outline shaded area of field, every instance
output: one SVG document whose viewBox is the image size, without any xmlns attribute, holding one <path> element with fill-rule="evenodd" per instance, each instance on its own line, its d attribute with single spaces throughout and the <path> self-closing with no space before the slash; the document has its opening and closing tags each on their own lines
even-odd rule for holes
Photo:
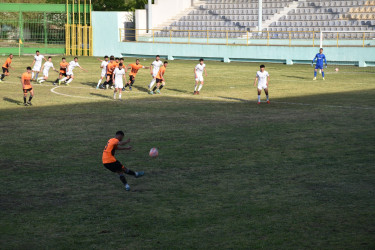
<svg viewBox="0 0 375 250">
<path fill-rule="evenodd" d="M 258 106 L 252 101 L 254 90 L 249 88 L 248 79 L 236 78 L 235 89 L 224 89 L 228 83 L 220 80 L 223 73 L 236 69 L 240 72 L 248 71 L 247 64 L 226 64 L 213 63 L 222 73 L 211 70 L 203 97 L 187 97 L 192 79 L 185 77 L 191 71 L 190 62 L 180 61 L 170 68 L 169 83 L 163 96 L 150 97 L 141 93 L 126 93 L 124 102 L 109 101 L 112 92 L 91 90 L 83 83 L 95 81 L 95 76 L 78 77 L 71 88 L 60 88 L 59 92 L 94 98 L 89 100 L 52 94 L 49 86 L 35 86 L 37 96 L 33 107 L 24 108 L 20 104 L 19 86 L 10 82 L 0 85 L 0 135 L 1 168 L 0 183 L 1 244 L 5 248 L 101 249 L 232 248 L 265 248 L 269 249 L 292 248 L 373 248 L 375 227 L 375 172 L 373 159 L 375 135 L 373 122 L 375 110 L 373 79 L 361 79 L 371 84 L 351 86 L 339 78 L 325 83 L 326 93 L 313 93 L 323 87 L 308 81 L 311 71 L 304 73 L 302 66 L 287 69 L 280 65 L 286 75 L 293 75 L 296 70 L 307 80 L 301 83 L 290 81 L 285 77 L 275 76 L 274 102 Z M 132 141 L 134 151 L 117 154 L 118 159 L 133 169 L 147 171 L 143 179 L 128 178 L 133 191 L 126 193 L 118 178 L 101 166 L 101 152 L 107 140 L 117 129 L 124 129 Z M 147 152 L 152 147 L 159 147 L 160 156 L 157 160 L 149 158 Z M 137 80 L 141 88 L 148 78 L 144 72 Z M 178 69 L 188 68 L 189 72 L 178 75 Z M 92 62 L 92 71 L 98 66 Z M 16 75 L 9 79 L 16 82 Z"/>
</svg>

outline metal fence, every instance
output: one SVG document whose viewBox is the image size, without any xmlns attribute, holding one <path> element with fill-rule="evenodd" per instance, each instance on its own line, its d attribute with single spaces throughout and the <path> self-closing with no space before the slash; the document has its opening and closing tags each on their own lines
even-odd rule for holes
<svg viewBox="0 0 375 250">
<path fill-rule="evenodd" d="M 375 46 L 375 31 L 348 32 L 337 32 L 333 31 L 327 32 L 305 31 L 265 31 L 261 32 L 255 31 L 237 31 L 215 30 L 204 30 L 200 29 L 194 30 L 178 30 L 174 29 L 168 30 L 162 30 L 128 29 L 120 28 L 120 42 L 140 42 L 163 43 L 198 44 L 227 45 L 249 46 L 253 45 L 274 46 L 307 46 L 316 47 L 320 46 L 323 40 L 326 47 L 333 46 L 338 47 L 342 46 L 367 47 Z"/>
</svg>

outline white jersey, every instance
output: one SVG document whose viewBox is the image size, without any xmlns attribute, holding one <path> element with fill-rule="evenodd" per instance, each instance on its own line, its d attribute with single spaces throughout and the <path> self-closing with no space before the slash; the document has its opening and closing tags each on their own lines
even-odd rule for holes
<svg viewBox="0 0 375 250">
<path fill-rule="evenodd" d="M 75 67 L 79 67 L 80 66 L 78 62 L 75 62 L 74 60 L 70 62 L 68 68 L 67 75 L 73 75 L 73 71 Z"/>
<path fill-rule="evenodd" d="M 157 61 L 156 60 L 151 64 L 153 68 L 153 77 L 157 77 L 156 76 L 158 73 L 160 68 L 163 64 L 163 62 L 161 60 Z"/>
<path fill-rule="evenodd" d="M 119 68 L 115 68 L 114 72 L 115 82 L 115 88 L 123 88 L 123 77 L 125 74 L 125 70 L 124 68 L 120 69 Z"/>
<path fill-rule="evenodd" d="M 256 77 L 258 78 L 258 89 L 264 89 L 268 87 L 267 84 L 267 78 L 269 77 L 269 73 L 267 71 L 261 72 L 262 71 L 257 71 Z"/>
<path fill-rule="evenodd" d="M 107 66 L 109 62 L 107 61 L 102 61 L 101 65 L 102 69 L 101 75 L 103 78 L 106 74 L 107 70 Z"/>
<path fill-rule="evenodd" d="M 54 68 L 54 66 L 52 62 L 48 61 L 44 63 L 43 68 L 43 75 L 48 77 L 48 73 L 51 67 Z"/>
<path fill-rule="evenodd" d="M 43 55 L 34 55 L 35 65 L 34 63 L 33 71 L 40 71 L 42 65 L 42 61 L 44 57 Z"/>
<path fill-rule="evenodd" d="M 203 74 L 203 72 L 206 66 L 205 64 L 201 65 L 202 64 L 198 64 L 195 68 L 197 76 L 202 76 Z"/>
</svg>

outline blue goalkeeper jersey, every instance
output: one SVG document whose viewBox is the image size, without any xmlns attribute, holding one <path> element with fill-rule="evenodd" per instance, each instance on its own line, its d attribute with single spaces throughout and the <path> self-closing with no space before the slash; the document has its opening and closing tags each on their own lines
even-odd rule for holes
<svg viewBox="0 0 375 250">
<path fill-rule="evenodd" d="M 326 65 L 327 63 L 326 58 L 324 54 L 322 54 L 318 53 L 313 60 L 312 62 L 313 64 L 316 58 L 317 63 L 316 61 L 316 65 L 318 66 L 323 66 L 323 61 L 324 61 Z"/>
</svg>

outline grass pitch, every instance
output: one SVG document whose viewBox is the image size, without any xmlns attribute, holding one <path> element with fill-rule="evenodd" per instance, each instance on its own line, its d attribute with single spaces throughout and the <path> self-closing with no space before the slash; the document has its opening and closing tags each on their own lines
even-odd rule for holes
<svg viewBox="0 0 375 250">
<path fill-rule="evenodd" d="M 193 96 L 195 61 L 171 61 L 166 73 L 166 87 L 160 96 L 147 96 L 146 87 L 151 80 L 149 70 L 139 70 L 133 92 L 124 93 L 122 102 L 112 100 L 112 90 L 94 90 L 100 74 L 99 63 L 95 58 L 80 58 L 79 64 L 90 71 L 86 73 L 75 68 L 76 79 L 68 86 L 55 87 L 49 82 L 39 85 L 34 83 L 35 96 L 32 107 L 23 107 L 20 75 L 33 59 L 27 56 L 14 59 L 10 76 L 0 85 L 0 162 L 1 166 L 0 183 L 0 241 L 2 249 L 210 249 L 218 248 L 233 249 L 287 249 L 321 248 L 326 249 L 375 249 L 375 167 L 374 160 L 375 74 L 368 72 L 357 73 L 354 68 L 344 67 L 336 74 L 332 68 L 327 69 L 326 81 L 313 81 L 313 68 L 303 65 L 265 64 L 271 76 L 270 87 L 271 104 L 256 105 L 256 90 L 252 85 L 259 64 L 206 62 L 208 75 L 200 96 Z M 105 169 L 101 163 L 101 153 L 108 139 L 120 128 L 132 139 L 133 152 L 117 152 L 116 157 L 130 169 L 146 171 L 146 176 L 140 179 L 127 178 L 133 191 L 126 192 L 117 176 Z M 148 152 L 151 147 L 158 147 L 160 155 L 157 159 L 148 158 Z M 55 56 L 52 61 L 57 66 L 61 56 Z M 56 73 L 50 71 L 50 81 L 55 80 Z M 140 62 L 147 66 L 151 63 L 151 58 Z M 127 58 L 126 63 L 134 62 L 134 58 Z"/>
</svg>

